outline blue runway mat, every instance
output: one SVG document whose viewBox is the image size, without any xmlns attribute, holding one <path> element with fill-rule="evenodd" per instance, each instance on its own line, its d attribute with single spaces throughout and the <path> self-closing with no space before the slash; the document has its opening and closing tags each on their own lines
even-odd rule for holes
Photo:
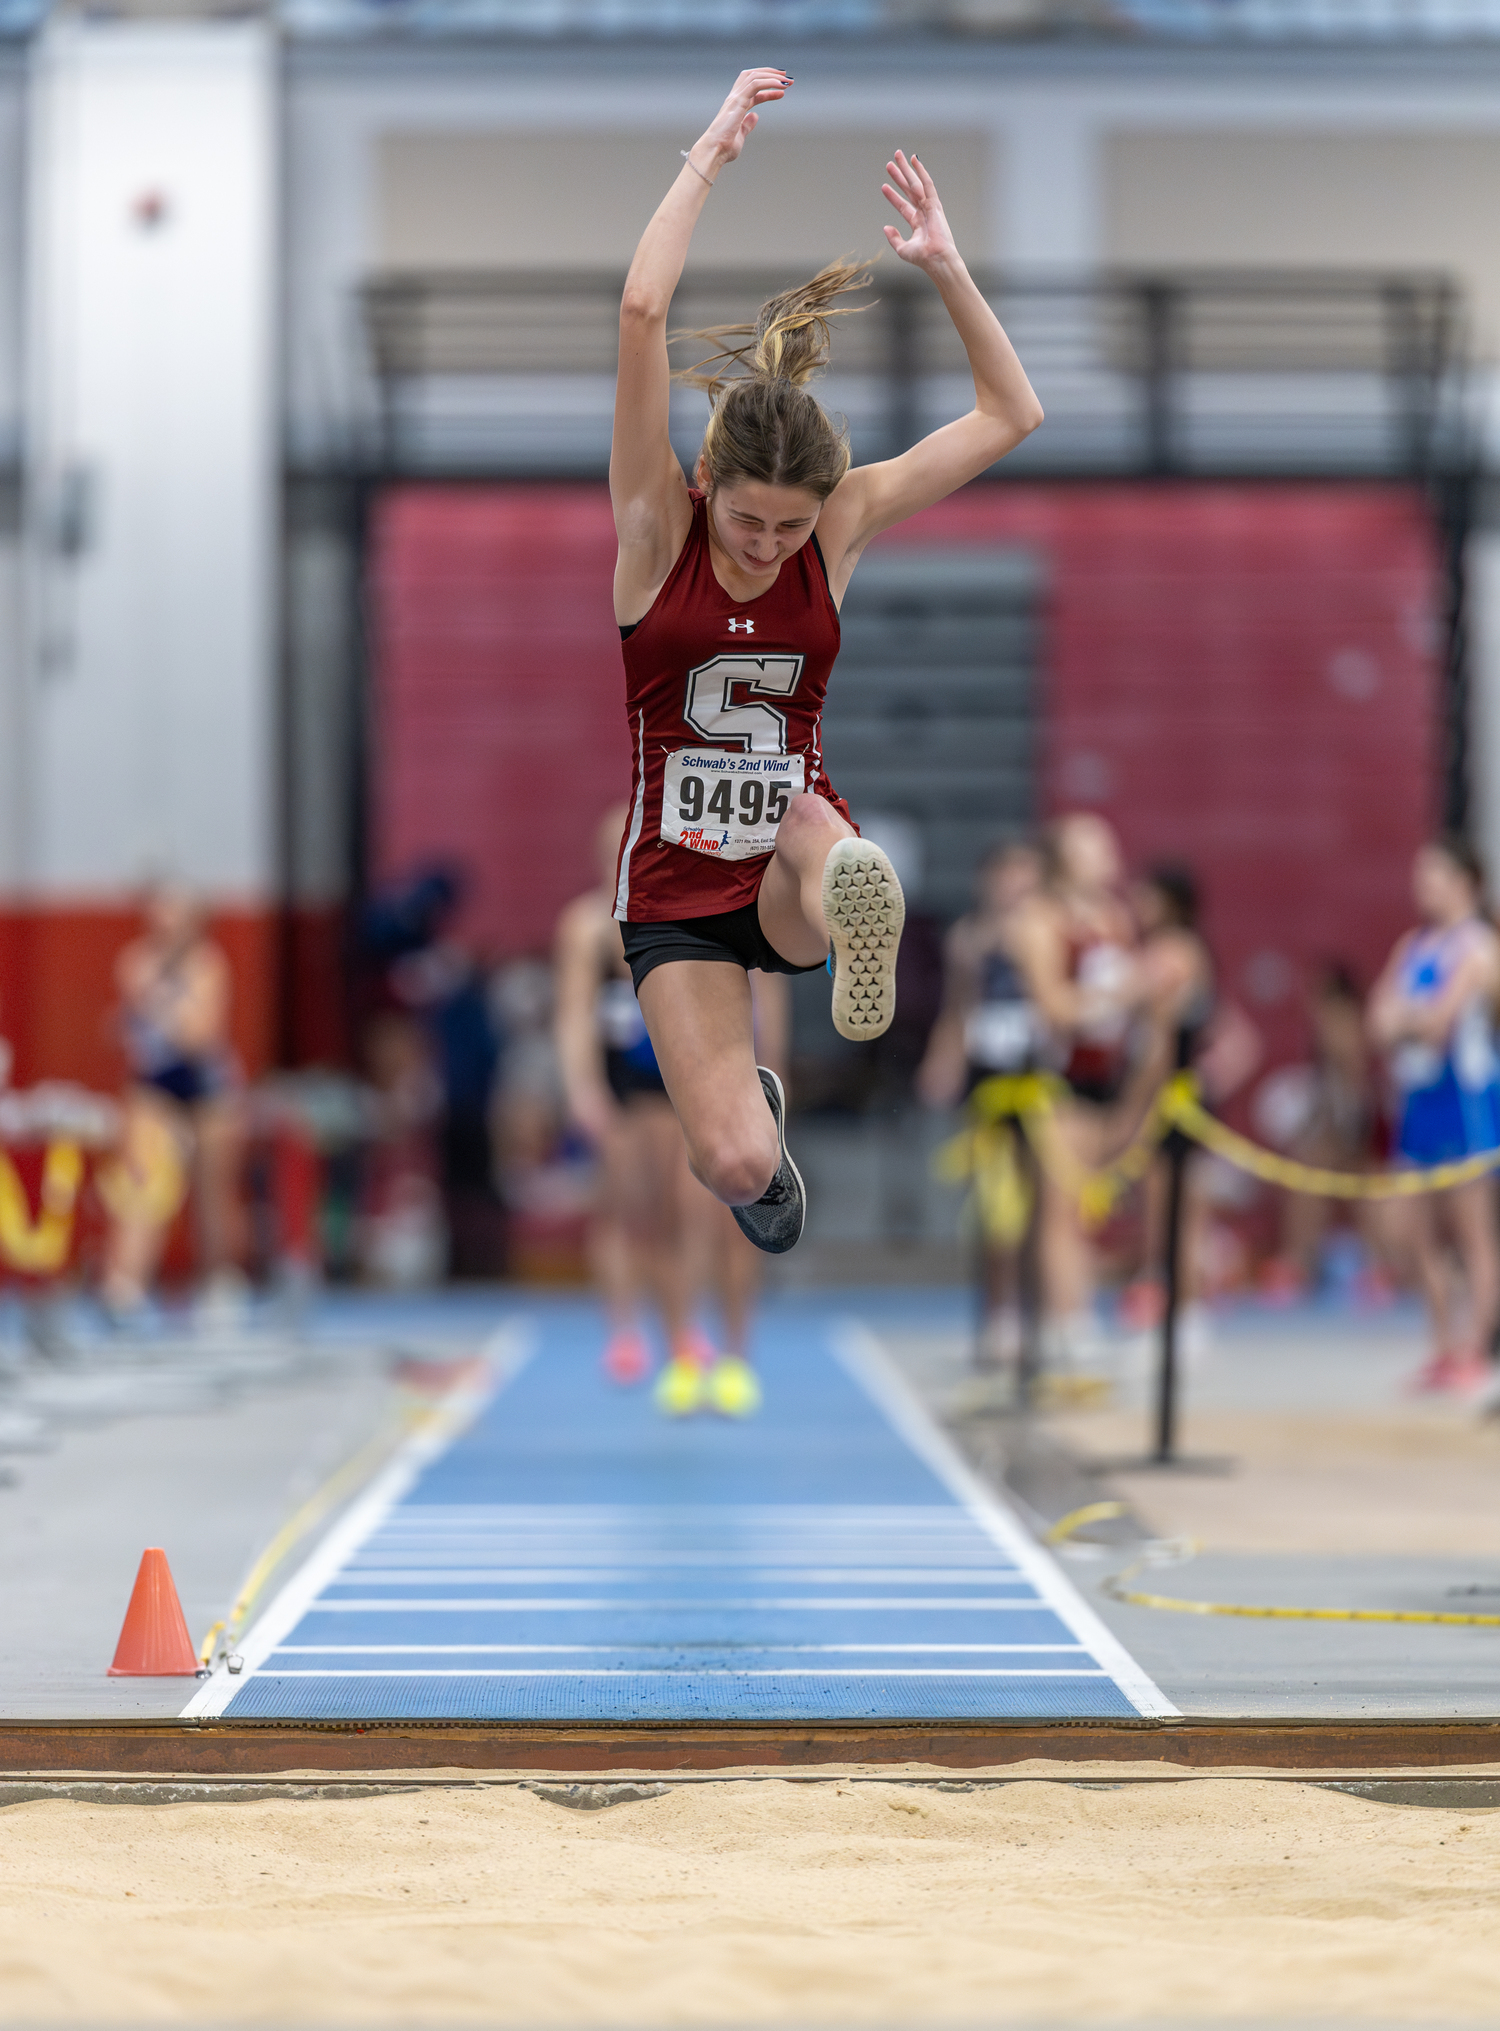
<svg viewBox="0 0 1500 2031">
<path fill-rule="evenodd" d="M 555 1307 L 525 1323 L 533 1353 L 465 1430 L 397 1462 L 255 1626 L 240 1677 L 219 1670 L 186 1712 L 261 1719 L 435 1719 L 540 1722 L 796 1721 L 1123 1717 L 1173 1711 L 1012 1517 L 975 1487 L 875 1358 L 816 1310 L 778 1306 L 760 1351 L 767 1406 L 748 1424 L 660 1418 L 645 1392 L 617 1390 L 598 1371 L 604 1329 L 590 1307 Z"/>
</svg>

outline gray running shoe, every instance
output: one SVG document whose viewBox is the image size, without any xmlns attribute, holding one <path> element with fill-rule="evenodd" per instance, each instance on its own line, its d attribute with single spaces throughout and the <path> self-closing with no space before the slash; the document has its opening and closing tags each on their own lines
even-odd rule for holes
<svg viewBox="0 0 1500 2031">
<path fill-rule="evenodd" d="M 765 1067 L 756 1068 L 776 1124 L 780 1153 L 779 1169 L 764 1195 L 752 1204 L 731 1208 L 734 1219 L 747 1238 L 761 1251 L 777 1255 L 791 1249 L 800 1238 L 805 1221 L 806 1193 L 800 1174 L 785 1150 L 785 1097 L 779 1077 Z"/>
</svg>

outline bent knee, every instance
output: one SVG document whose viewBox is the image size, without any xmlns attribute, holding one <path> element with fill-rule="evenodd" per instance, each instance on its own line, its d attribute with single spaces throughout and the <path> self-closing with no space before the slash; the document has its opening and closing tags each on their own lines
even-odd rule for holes
<svg viewBox="0 0 1500 2031">
<path fill-rule="evenodd" d="M 830 847 L 837 839 L 852 834 L 852 827 L 840 817 L 825 797 L 809 791 L 792 797 L 778 829 L 778 846 L 789 846 L 805 842 L 819 841 Z"/>
<path fill-rule="evenodd" d="M 695 1154 L 693 1168 L 702 1183 L 722 1203 L 729 1206 L 743 1206 L 758 1200 L 768 1188 L 778 1168 L 779 1150 L 773 1130 L 768 1136 L 751 1141 L 725 1140 Z"/>
</svg>

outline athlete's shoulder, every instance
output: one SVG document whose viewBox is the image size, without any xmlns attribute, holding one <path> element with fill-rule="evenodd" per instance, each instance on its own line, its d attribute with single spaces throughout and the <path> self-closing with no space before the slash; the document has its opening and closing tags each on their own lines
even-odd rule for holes
<svg viewBox="0 0 1500 2031">
<path fill-rule="evenodd" d="M 630 628 L 621 641 L 626 662 L 644 646 L 642 638 L 652 631 L 652 623 L 671 609 L 680 609 L 685 596 L 690 602 L 697 556 L 706 546 L 706 512 L 703 495 L 688 488 L 688 501 L 692 507 L 688 524 L 664 578 L 660 580 L 647 606 L 637 621 L 621 621 L 621 628 Z"/>
</svg>

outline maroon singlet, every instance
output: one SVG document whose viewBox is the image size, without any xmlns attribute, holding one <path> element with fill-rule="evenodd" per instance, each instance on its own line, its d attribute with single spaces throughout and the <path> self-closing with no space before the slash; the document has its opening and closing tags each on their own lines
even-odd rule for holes
<svg viewBox="0 0 1500 2031">
<path fill-rule="evenodd" d="M 839 621 L 814 538 L 784 561 L 772 586 L 749 601 L 736 601 L 721 587 L 712 570 L 704 495 L 693 490 L 691 528 L 674 567 L 649 612 L 622 644 L 634 778 L 629 818 L 620 854 L 615 915 L 621 921 L 646 923 L 723 914 L 754 902 L 772 849 L 747 850 L 772 836 L 789 786 L 820 794 L 853 823 L 823 770 L 820 713 L 840 639 Z"/>
</svg>

